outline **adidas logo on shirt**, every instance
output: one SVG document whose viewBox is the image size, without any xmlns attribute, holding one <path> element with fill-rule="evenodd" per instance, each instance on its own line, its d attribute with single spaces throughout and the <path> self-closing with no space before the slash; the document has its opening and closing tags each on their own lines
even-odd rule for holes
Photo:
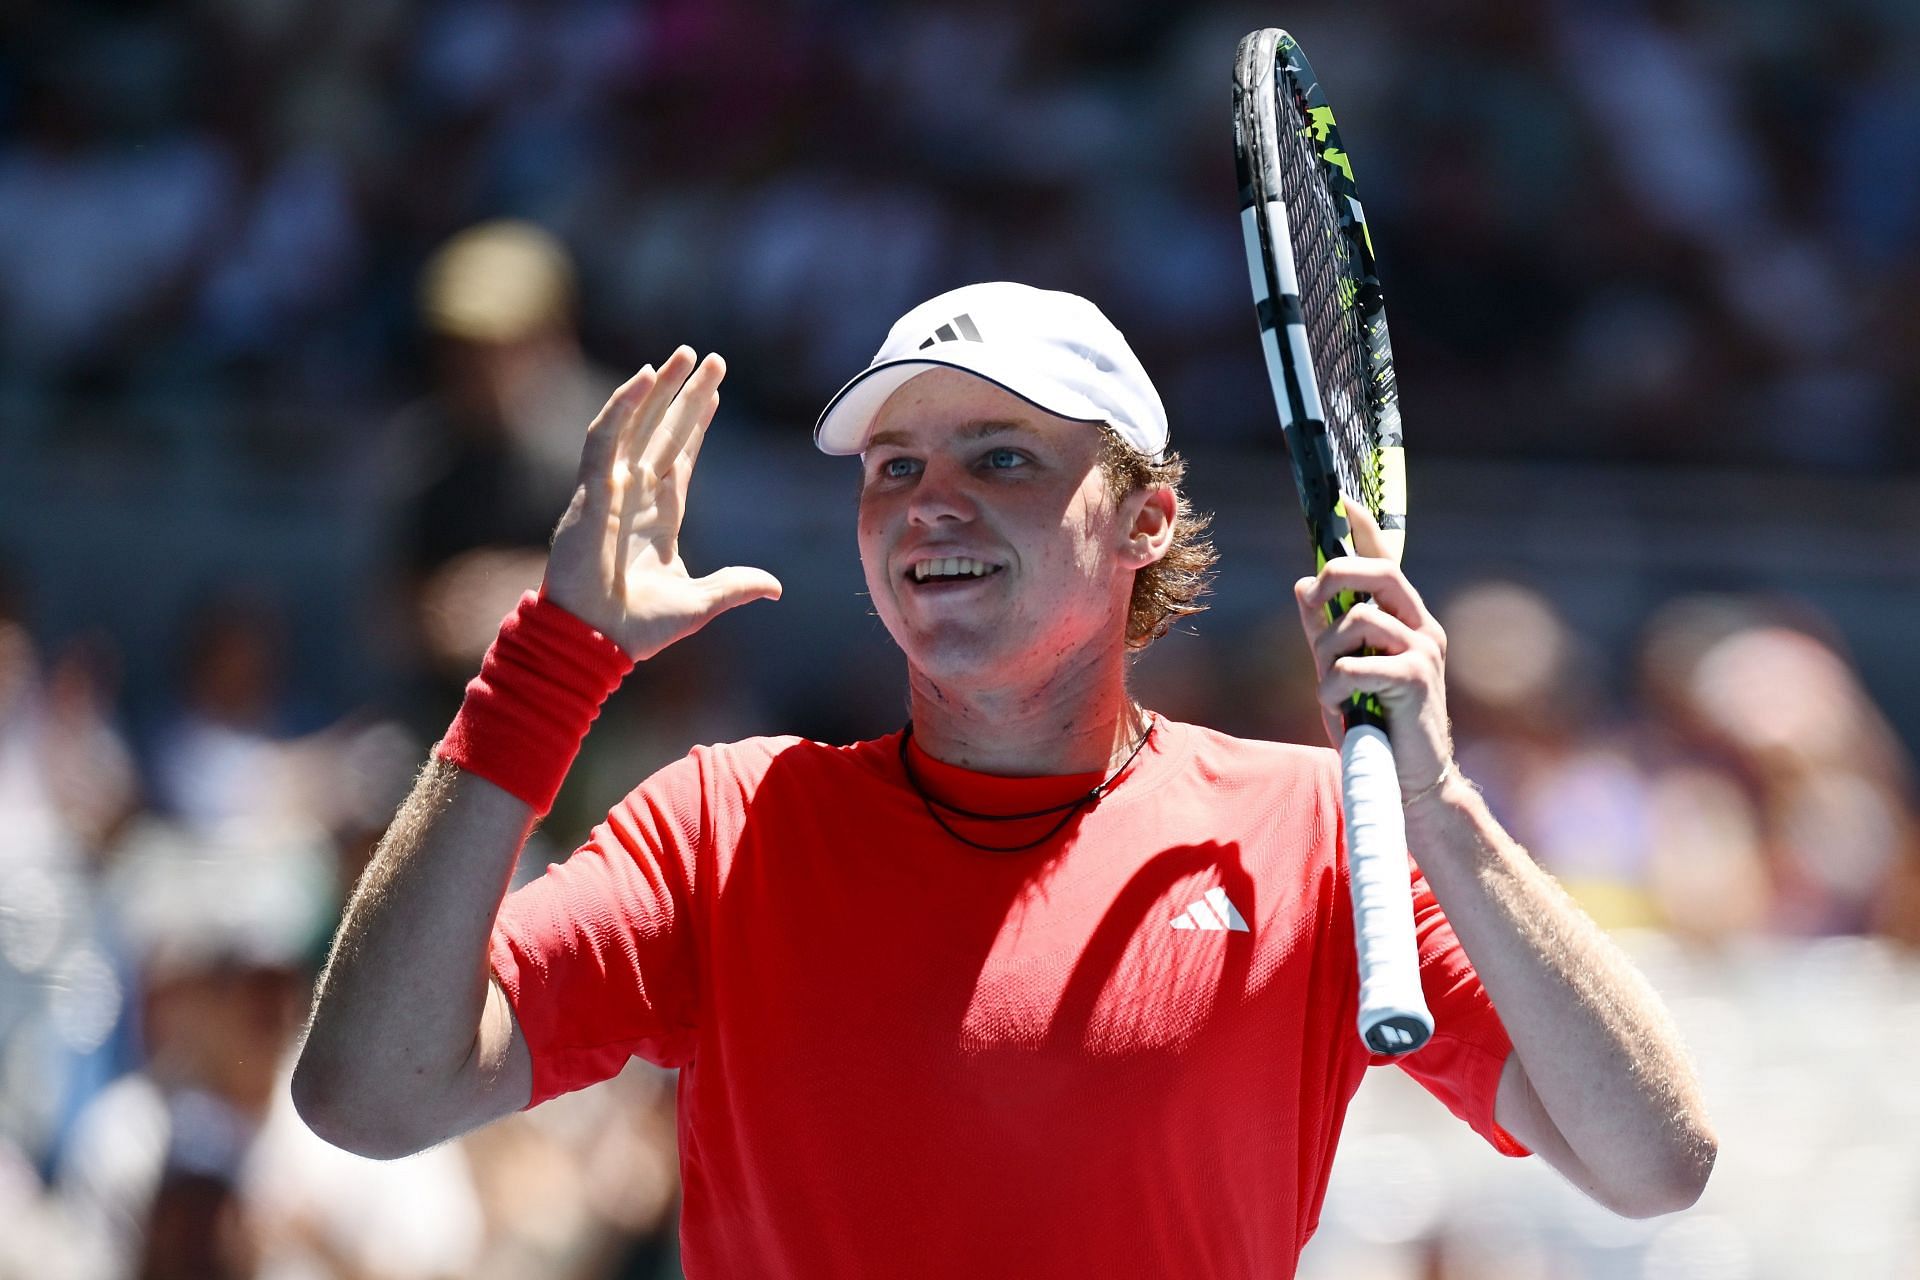
<svg viewBox="0 0 1920 1280">
<path fill-rule="evenodd" d="M 1250 926 L 1228 898 L 1224 888 L 1217 887 L 1208 891 L 1204 898 L 1194 902 L 1185 910 L 1172 918 L 1171 927 L 1177 930 L 1198 930 L 1250 932 Z"/>
</svg>

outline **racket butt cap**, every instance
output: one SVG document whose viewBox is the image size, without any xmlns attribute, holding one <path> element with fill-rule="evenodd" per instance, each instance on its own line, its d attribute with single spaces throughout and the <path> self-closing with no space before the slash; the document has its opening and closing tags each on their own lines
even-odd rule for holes
<svg viewBox="0 0 1920 1280">
<path fill-rule="evenodd" d="M 1389 1056 L 1399 1056 L 1414 1052 L 1424 1046 L 1432 1036 L 1433 1024 L 1429 1017 L 1403 1012 L 1385 1012 L 1362 1016 L 1360 1030 L 1362 1038 L 1372 1052 Z"/>
</svg>

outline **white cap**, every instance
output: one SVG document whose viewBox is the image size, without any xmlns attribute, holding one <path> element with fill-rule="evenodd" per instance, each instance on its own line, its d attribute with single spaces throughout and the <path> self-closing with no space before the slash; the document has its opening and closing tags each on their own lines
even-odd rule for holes
<svg viewBox="0 0 1920 1280">
<path fill-rule="evenodd" d="M 815 429 L 816 446 L 828 454 L 849 455 L 862 452 L 876 415 L 896 389 L 932 367 L 954 368 L 982 377 L 1047 412 L 1067 419 L 1109 423 L 1126 442 L 1152 460 L 1162 459 L 1168 445 L 1169 429 L 1161 400 L 1122 334 L 1092 303 L 1076 295 L 1005 282 L 966 285 L 920 304 L 896 322 L 868 368 L 841 388 L 822 412 Z"/>
</svg>

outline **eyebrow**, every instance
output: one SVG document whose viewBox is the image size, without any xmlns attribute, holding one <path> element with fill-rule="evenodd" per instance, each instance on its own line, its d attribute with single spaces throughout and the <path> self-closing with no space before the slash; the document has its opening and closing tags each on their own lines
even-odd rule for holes
<svg viewBox="0 0 1920 1280">
<path fill-rule="evenodd" d="M 959 439 L 970 442 L 1002 434 L 1027 430 L 1026 424 L 1011 420 L 995 419 L 977 419 L 963 424 L 958 430 Z M 895 429 L 877 432 L 867 440 L 865 448 L 869 449 L 878 445 L 906 445 L 912 442 L 909 433 Z"/>
</svg>

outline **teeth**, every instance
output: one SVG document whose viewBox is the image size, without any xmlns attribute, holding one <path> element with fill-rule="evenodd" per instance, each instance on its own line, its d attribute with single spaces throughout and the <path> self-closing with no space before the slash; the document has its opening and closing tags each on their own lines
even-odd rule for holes
<svg viewBox="0 0 1920 1280">
<path fill-rule="evenodd" d="M 965 576 L 982 577 L 991 572 L 991 567 L 984 562 L 967 557 L 944 557 L 921 561 L 912 566 L 912 575 L 916 581 L 924 581 L 930 578 L 939 578 Z"/>
</svg>

